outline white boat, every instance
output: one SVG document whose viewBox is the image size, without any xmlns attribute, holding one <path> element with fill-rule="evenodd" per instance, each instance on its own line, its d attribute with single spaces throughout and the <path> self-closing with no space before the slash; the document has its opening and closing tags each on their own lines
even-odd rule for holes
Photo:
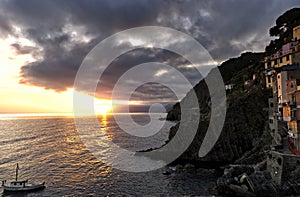
<svg viewBox="0 0 300 197">
<path fill-rule="evenodd" d="M 20 192 L 31 191 L 35 190 L 44 189 L 45 187 L 45 182 L 39 183 L 29 183 L 28 180 L 22 181 L 18 181 L 18 173 L 19 167 L 17 163 L 16 172 L 16 180 L 11 182 L 7 182 L 6 180 L 2 181 L 2 187 L 5 193 L 6 192 Z"/>
<path fill-rule="evenodd" d="M 3 181 L 2 186 L 4 192 L 13 192 L 30 191 L 37 190 L 45 188 L 45 182 L 41 183 L 28 183 L 28 180 L 24 180 L 26 181 L 17 181 L 9 182 Z"/>
</svg>

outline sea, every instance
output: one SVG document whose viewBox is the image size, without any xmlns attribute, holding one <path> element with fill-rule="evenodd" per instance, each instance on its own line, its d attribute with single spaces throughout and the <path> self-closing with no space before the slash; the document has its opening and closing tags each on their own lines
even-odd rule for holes
<svg viewBox="0 0 300 197">
<path fill-rule="evenodd" d="M 130 172 L 117 169 L 111 166 L 101 159 L 95 156 L 84 144 L 77 130 L 75 122 L 72 116 L 58 114 L 0 114 L 0 180 L 14 181 L 16 165 L 18 162 L 19 168 L 19 180 L 27 180 L 37 182 L 45 182 L 46 187 L 44 190 L 27 193 L 15 194 L 8 194 L 1 191 L 1 196 L 205 196 L 215 194 L 215 184 L 218 174 L 212 170 L 204 169 L 199 169 L 192 173 L 186 172 L 173 173 L 169 175 L 164 175 L 163 172 L 170 167 L 165 167 L 153 171 L 143 172 Z M 164 121 L 164 125 L 159 132 L 152 137 L 142 138 L 131 137 L 119 127 L 114 116 L 129 116 L 136 122 L 141 125 L 145 125 L 150 121 L 149 114 L 139 113 L 134 114 L 110 114 L 97 116 L 101 130 L 108 136 L 103 136 L 107 141 L 107 137 L 119 146 L 134 151 L 139 151 L 162 146 L 168 138 L 169 129 L 176 123 L 164 120 L 165 114 L 154 114 L 152 121 Z M 109 146 L 103 146 L 100 151 L 107 157 L 114 157 L 111 152 Z M 104 140 L 100 138 L 98 141 Z"/>
</svg>

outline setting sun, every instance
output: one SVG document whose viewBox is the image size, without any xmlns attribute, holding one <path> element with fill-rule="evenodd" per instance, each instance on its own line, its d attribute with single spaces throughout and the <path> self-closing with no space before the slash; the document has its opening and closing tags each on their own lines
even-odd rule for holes
<svg viewBox="0 0 300 197">
<path fill-rule="evenodd" d="M 95 105 L 94 110 L 95 108 L 95 113 L 98 115 L 106 115 L 108 113 L 112 112 L 113 108 L 112 102 L 108 100 L 95 100 Z"/>
</svg>

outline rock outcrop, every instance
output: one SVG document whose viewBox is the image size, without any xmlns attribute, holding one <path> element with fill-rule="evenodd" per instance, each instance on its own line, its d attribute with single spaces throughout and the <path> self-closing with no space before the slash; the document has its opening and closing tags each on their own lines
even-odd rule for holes
<svg viewBox="0 0 300 197">
<path fill-rule="evenodd" d="M 217 189 L 219 193 L 223 195 L 238 196 L 274 196 L 298 196 L 300 192 L 300 186 L 299 184 L 300 180 L 299 176 L 300 168 L 300 158 L 294 155 L 282 153 L 275 151 L 265 151 L 266 155 L 261 158 L 267 158 L 261 162 L 254 165 L 232 165 L 224 169 L 224 175 L 217 180 Z"/>
<path fill-rule="evenodd" d="M 231 166 L 225 170 L 224 175 L 218 179 L 217 184 L 217 188 L 219 193 L 223 194 L 230 196 L 268 196 L 272 197 L 279 196 L 280 191 L 278 190 L 279 186 L 273 182 L 271 176 L 266 170 L 262 169 L 258 169 L 257 166 L 249 165 L 237 165 L 235 166 Z"/>
</svg>

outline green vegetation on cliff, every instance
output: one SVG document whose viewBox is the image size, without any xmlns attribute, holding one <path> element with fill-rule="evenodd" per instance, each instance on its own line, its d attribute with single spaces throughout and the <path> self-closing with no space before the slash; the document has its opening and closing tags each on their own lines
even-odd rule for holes
<svg viewBox="0 0 300 197">
<path fill-rule="evenodd" d="M 201 117 L 197 133 L 191 145 L 179 159 L 191 162 L 199 161 L 204 162 L 211 162 L 224 164 L 233 162 L 240 158 L 247 152 L 255 147 L 255 142 L 260 139 L 264 132 L 265 124 L 267 120 L 267 111 L 262 110 L 268 107 L 268 90 L 264 89 L 263 68 L 262 62 L 263 58 L 263 53 L 243 53 L 240 57 L 231 59 L 223 63 L 219 68 L 221 74 L 224 80 L 225 84 L 233 84 L 235 88 L 227 91 L 227 112 L 224 126 L 221 135 L 213 149 L 203 158 L 198 158 L 198 152 L 208 127 L 210 116 L 210 95 L 206 84 L 204 80 L 200 81 L 194 88 L 197 95 L 200 107 Z M 168 114 L 167 120 L 180 120 L 180 105 L 178 102 Z M 181 122 L 171 129 L 169 138 L 170 140 L 175 134 L 180 123 L 188 129 L 189 122 Z M 189 94 L 183 100 L 189 100 Z"/>
<path fill-rule="evenodd" d="M 276 52 L 282 45 L 291 41 L 293 37 L 293 28 L 299 25 L 300 25 L 300 8 L 294 8 L 292 9 L 287 11 L 282 15 L 278 17 L 276 21 L 276 25 L 270 28 L 269 31 L 270 36 L 274 36 L 279 38 L 276 39 L 271 41 L 269 45 L 268 46 L 267 45 L 265 50 L 267 55 L 270 55 Z"/>
</svg>

